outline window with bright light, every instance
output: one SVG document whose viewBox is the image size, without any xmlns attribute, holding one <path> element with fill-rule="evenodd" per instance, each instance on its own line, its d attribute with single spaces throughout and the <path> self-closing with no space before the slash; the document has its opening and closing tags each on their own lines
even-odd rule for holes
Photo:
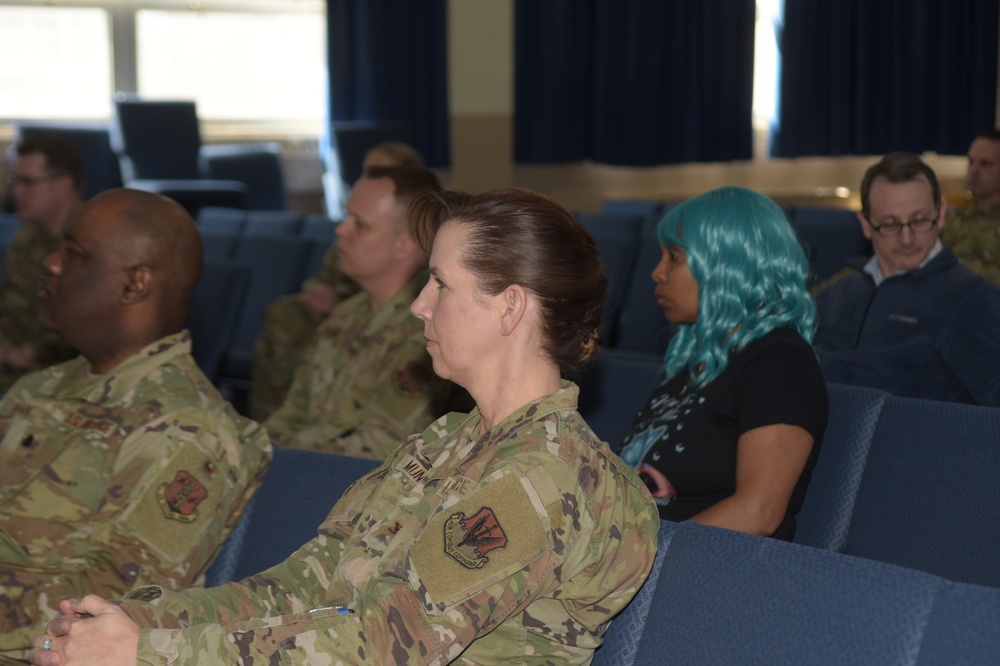
<svg viewBox="0 0 1000 666">
<path fill-rule="evenodd" d="M 783 0 L 756 0 L 755 41 L 754 50 L 753 115 L 752 121 L 755 132 L 755 154 L 759 157 L 765 157 L 769 151 L 770 132 L 777 118 L 778 100 L 778 82 L 780 74 L 780 58 L 776 35 L 782 22 Z"/>
<path fill-rule="evenodd" d="M 187 11 L 140 10 L 136 18 L 137 68 L 139 97 L 151 99 L 195 99 L 200 119 L 251 120 L 279 119 L 298 122 L 312 122 L 319 129 L 324 112 L 325 80 L 325 23 L 321 15 Z"/>
<path fill-rule="evenodd" d="M 111 108 L 112 76 L 111 44 L 108 14 L 101 8 L 32 7 L 0 6 L 0 42 L 3 46 L 4 57 L 0 61 L 0 118 L 83 119 L 107 118 Z"/>
</svg>

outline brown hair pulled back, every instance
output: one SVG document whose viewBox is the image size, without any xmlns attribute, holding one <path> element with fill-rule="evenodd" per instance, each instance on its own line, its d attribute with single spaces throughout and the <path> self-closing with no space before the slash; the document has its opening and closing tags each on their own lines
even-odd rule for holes
<svg viewBox="0 0 1000 666">
<path fill-rule="evenodd" d="M 463 266 L 476 276 L 478 288 L 486 295 L 496 295 L 515 283 L 538 298 L 542 314 L 543 349 L 565 373 L 573 373 L 581 363 L 595 354 L 603 340 L 601 331 L 603 310 L 608 286 L 594 237 L 562 206 L 546 196 L 525 189 L 504 189 L 473 195 L 456 192 L 422 192 L 413 199 L 408 214 L 409 233 L 428 255 L 437 231 L 445 223 L 462 224 L 470 233 L 460 259 Z"/>
</svg>

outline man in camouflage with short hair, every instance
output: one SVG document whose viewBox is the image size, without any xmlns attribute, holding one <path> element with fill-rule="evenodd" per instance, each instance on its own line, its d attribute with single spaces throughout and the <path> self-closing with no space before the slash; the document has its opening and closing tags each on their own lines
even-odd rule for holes
<svg viewBox="0 0 1000 666">
<path fill-rule="evenodd" d="M 611 620 L 626 606 L 648 575 L 655 556 L 658 513 L 643 483 L 590 430 L 576 411 L 578 389 L 566 382 L 561 390 L 526 404 L 483 434 L 480 413 L 447 415 L 413 437 L 382 466 L 348 489 L 319 528 L 319 535 L 279 565 L 234 585 L 175 593 L 153 587 L 137 590 L 118 607 L 95 597 L 64 604 L 64 611 L 95 616 L 81 621 L 56 620 L 48 626 L 48 646 L 36 637 L 35 664 L 62 664 L 71 651 L 83 663 L 126 663 L 137 654 L 139 663 L 218 664 L 389 664 L 413 666 L 429 664 L 589 663 Z M 104 661 L 107 649 L 117 652 L 118 661 Z"/>
<path fill-rule="evenodd" d="M 951 247 L 958 259 L 974 272 L 1000 286 L 1000 129 L 992 129 L 982 133 L 974 139 L 969 148 L 966 184 L 973 198 L 973 206 L 948 208 L 947 224 L 942 228 L 940 236 L 942 242 Z"/>
<path fill-rule="evenodd" d="M 86 205 L 65 232 L 66 245 L 46 258 L 41 321 L 81 351 L 79 358 L 22 377 L 0 401 L 0 656 L 24 659 L 30 639 L 58 612 L 57 602 L 64 597 L 92 593 L 119 596 L 138 584 L 157 584 L 174 589 L 195 584 L 242 512 L 270 459 L 270 445 L 264 429 L 234 412 L 195 365 L 185 324 L 189 298 L 199 276 L 202 259 L 200 238 L 192 218 L 174 201 L 150 193 L 122 189 L 103 192 Z"/>
<path fill-rule="evenodd" d="M 410 315 L 409 306 L 427 280 L 426 257 L 405 229 L 407 205 L 418 191 L 439 188 L 436 177 L 428 170 L 403 167 L 373 167 L 355 186 L 347 203 L 348 215 L 337 227 L 337 251 L 343 273 L 357 282 L 363 291 L 339 304 L 323 322 L 303 355 L 284 403 L 264 423 L 274 442 L 283 448 L 310 449 L 376 459 L 385 459 L 405 437 L 443 413 L 454 386 L 434 375 L 420 322 Z M 267 372 L 267 368 L 257 367 L 254 374 Z"/>
<path fill-rule="evenodd" d="M 73 357 L 77 353 L 57 333 L 43 330 L 38 320 L 41 303 L 39 296 L 38 280 L 42 259 L 62 245 L 62 232 L 80 208 L 83 183 L 82 163 L 76 147 L 68 140 L 52 134 L 39 134 L 22 141 L 17 147 L 17 157 L 10 177 L 11 189 L 17 213 L 24 223 L 8 244 L 0 293 L 0 394 L 26 373 Z"/>
</svg>

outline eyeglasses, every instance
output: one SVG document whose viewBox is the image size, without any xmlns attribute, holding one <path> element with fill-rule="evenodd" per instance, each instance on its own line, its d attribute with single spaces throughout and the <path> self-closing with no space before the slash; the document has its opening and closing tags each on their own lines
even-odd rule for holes
<svg viewBox="0 0 1000 666">
<path fill-rule="evenodd" d="M 66 175 L 66 173 L 57 173 L 44 176 L 35 177 L 31 177 L 12 175 L 8 176 L 7 180 L 8 186 L 13 187 L 19 185 L 30 188 L 42 183 L 52 181 Z"/>
<path fill-rule="evenodd" d="M 897 235 L 902 232 L 904 227 L 908 227 L 912 232 L 917 233 L 927 232 L 934 228 L 938 222 L 937 218 L 920 218 L 904 223 L 894 221 L 876 225 L 869 221 L 869 226 L 881 236 L 887 237 Z"/>
</svg>

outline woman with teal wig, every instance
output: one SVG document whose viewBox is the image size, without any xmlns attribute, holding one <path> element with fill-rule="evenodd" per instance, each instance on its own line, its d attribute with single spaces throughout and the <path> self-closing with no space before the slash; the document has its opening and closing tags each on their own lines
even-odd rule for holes
<svg viewBox="0 0 1000 666">
<path fill-rule="evenodd" d="M 657 303 L 677 329 L 665 355 L 665 379 L 640 411 L 623 445 L 622 458 L 641 473 L 658 505 L 662 519 L 695 521 L 790 540 L 795 532 L 795 514 L 800 508 L 821 443 L 828 412 L 826 387 L 811 345 L 815 323 L 815 306 L 805 287 L 809 267 L 799 242 L 782 209 L 767 197 L 744 188 L 726 186 L 677 205 L 657 226 L 663 256 L 652 273 Z"/>
</svg>

